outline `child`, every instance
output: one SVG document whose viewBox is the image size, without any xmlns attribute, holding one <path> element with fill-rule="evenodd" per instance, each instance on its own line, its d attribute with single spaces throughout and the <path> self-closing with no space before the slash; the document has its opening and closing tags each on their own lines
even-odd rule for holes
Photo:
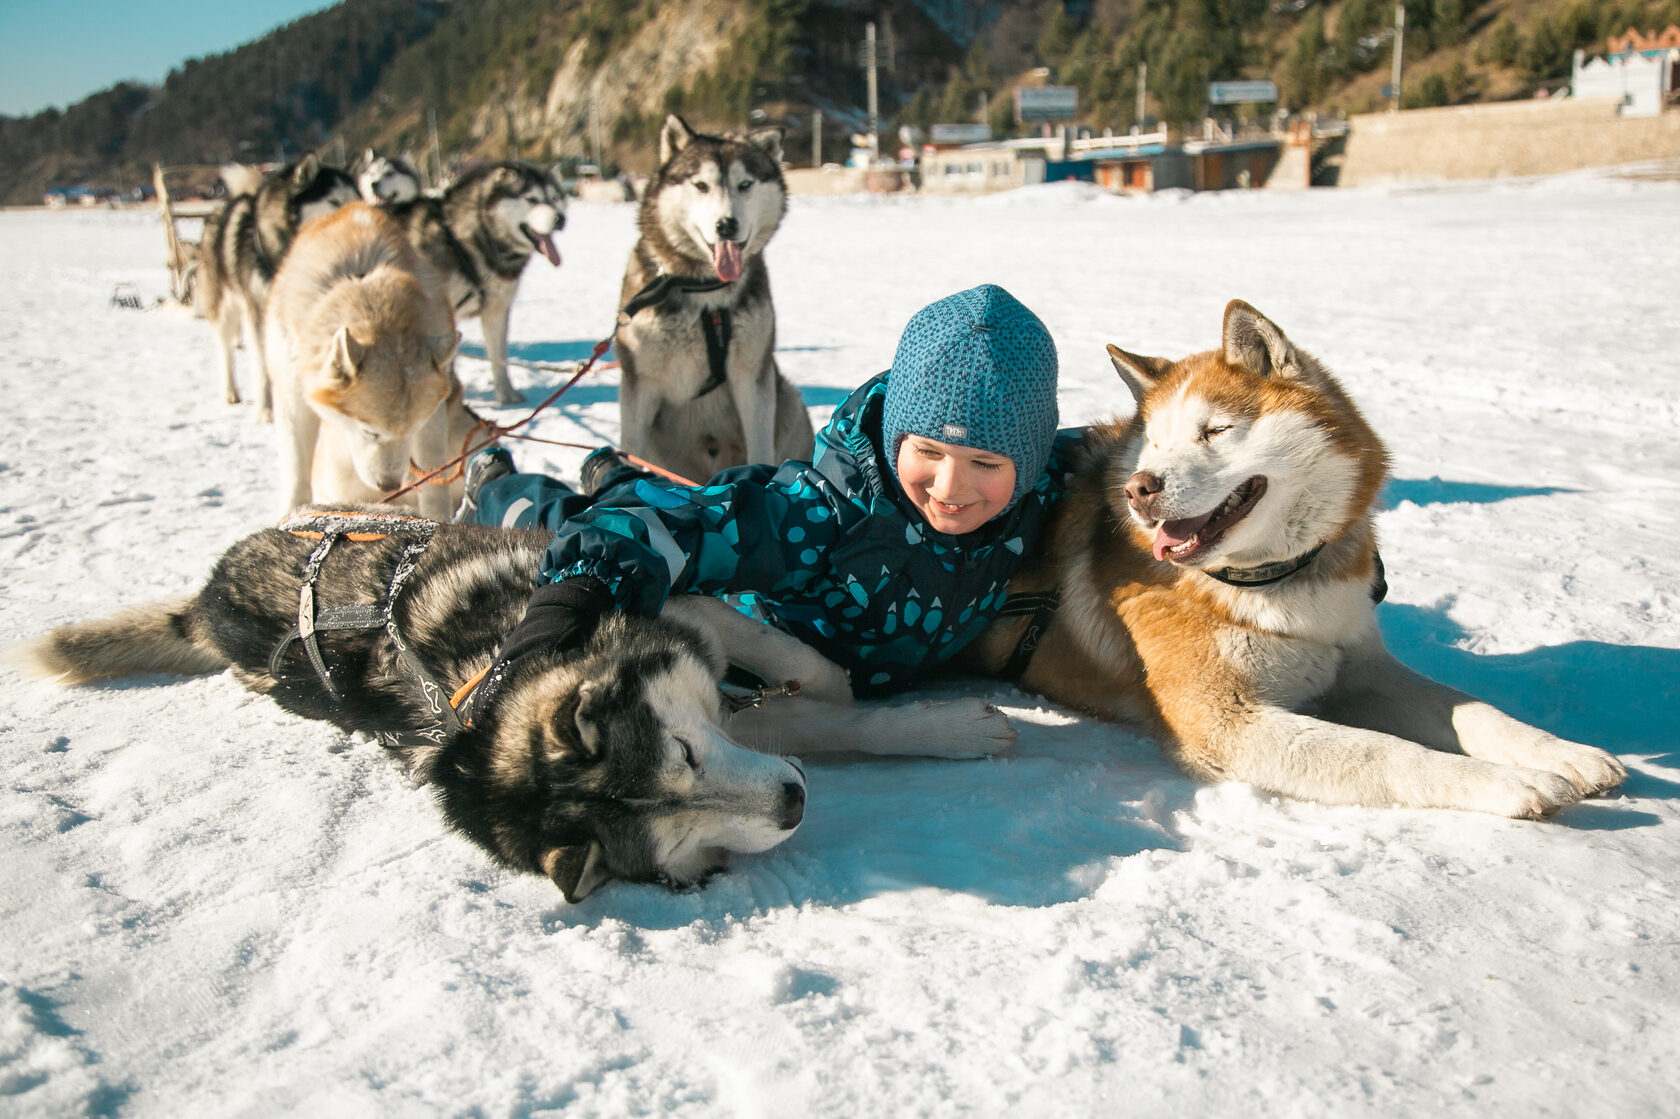
<svg viewBox="0 0 1680 1119">
<path fill-rule="evenodd" d="M 549 478 L 512 474 L 469 485 L 468 507 L 477 523 L 553 528 L 530 613 L 504 644 L 503 662 L 531 648 L 579 643 L 603 610 L 617 607 L 652 616 L 671 592 L 722 596 L 742 611 L 798 637 L 847 669 L 858 695 L 880 693 L 936 670 L 983 630 L 1004 602 L 1006 583 L 1038 539 L 1049 509 L 1061 494 L 1060 470 L 1050 468 L 1057 431 L 1057 354 L 1043 322 L 1001 288 L 985 285 L 934 302 L 910 319 L 890 369 L 855 390 L 816 438 L 814 461 L 731 468 L 698 487 L 678 486 L 633 470 L 604 448 L 584 463 L 585 481 L 599 475 L 595 498 L 582 497 Z M 473 461 L 483 476 L 512 468 L 505 452 L 487 452 Z"/>
</svg>

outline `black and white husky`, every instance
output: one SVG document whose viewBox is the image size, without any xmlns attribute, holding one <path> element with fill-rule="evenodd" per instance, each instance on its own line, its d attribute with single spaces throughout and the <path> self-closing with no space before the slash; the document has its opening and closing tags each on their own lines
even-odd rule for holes
<svg viewBox="0 0 1680 1119">
<path fill-rule="evenodd" d="M 813 429 L 799 393 L 780 373 L 774 359 L 775 317 L 763 252 L 786 210 L 786 191 L 780 168 L 781 134 L 777 128 L 726 136 L 700 134 L 675 115 L 668 117 L 660 137 L 660 167 L 645 190 L 639 214 L 639 235 L 623 279 L 616 344 L 621 368 L 622 448 L 698 482 L 729 466 L 808 457 L 813 447 Z"/>
<path fill-rule="evenodd" d="M 423 192 L 423 186 L 419 173 L 409 161 L 399 156 L 379 156 L 370 148 L 364 152 L 355 175 L 357 188 L 362 200 L 373 206 L 407 203 L 419 198 Z"/>
<path fill-rule="evenodd" d="M 522 271 L 533 254 L 538 252 L 555 268 L 562 262 L 552 236 L 565 226 L 565 198 L 558 179 L 550 172 L 524 162 L 511 161 L 477 167 L 469 171 L 440 194 L 387 203 L 387 211 L 404 226 L 414 246 L 447 281 L 456 320 L 478 317 L 482 323 L 496 401 L 506 404 L 523 400 L 508 378 L 506 362 L 509 315 Z"/>
<path fill-rule="evenodd" d="M 254 390 L 261 422 L 272 420 L 271 388 L 263 349 L 265 309 L 269 287 L 297 232 L 307 221 L 358 199 L 355 185 L 344 171 L 323 164 L 312 152 L 265 178 L 252 167 L 230 166 L 222 171 L 230 196 L 221 209 L 207 219 L 199 245 L 199 260 L 194 289 L 198 310 L 216 332 L 224 377 L 224 397 L 229 404 L 242 401 L 235 374 L 234 352 L 243 325 L 256 373 Z"/>
<path fill-rule="evenodd" d="M 658 620 L 610 613 L 582 650 L 526 656 L 489 684 L 473 684 L 525 608 L 549 533 L 435 524 L 383 505 L 330 513 L 303 510 L 293 522 L 249 536 L 225 553 L 198 595 L 55 630 L 9 652 L 22 669 L 75 684 L 145 672 L 204 673 L 231 667 L 238 681 L 299 715 L 374 735 L 433 787 L 447 822 L 508 867 L 548 875 L 573 902 L 611 878 L 689 885 L 724 867 L 728 852 L 762 852 L 790 836 L 803 817 L 807 780 L 797 761 L 738 746 L 738 739 L 781 753 L 857 752 L 952 757 L 987 756 L 1011 745 L 1015 734 L 1002 714 L 979 700 L 854 706 L 844 672 L 808 647 L 707 597 L 677 596 Z M 774 682 L 798 681 L 798 697 L 775 697 L 729 716 L 718 685 L 728 661 Z"/>
</svg>

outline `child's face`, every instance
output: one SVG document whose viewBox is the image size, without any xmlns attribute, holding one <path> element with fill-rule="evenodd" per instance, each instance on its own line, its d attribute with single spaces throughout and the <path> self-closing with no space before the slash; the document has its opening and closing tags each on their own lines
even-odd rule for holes
<svg viewBox="0 0 1680 1119">
<path fill-rule="evenodd" d="M 1016 470 L 1013 460 L 1005 455 L 942 442 L 910 434 L 900 444 L 896 465 L 898 479 L 908 498 L 931 527 L 945 534 L 960 535 L 977 529 L 1004 510 L 1015 490 Z"/>
</svg>

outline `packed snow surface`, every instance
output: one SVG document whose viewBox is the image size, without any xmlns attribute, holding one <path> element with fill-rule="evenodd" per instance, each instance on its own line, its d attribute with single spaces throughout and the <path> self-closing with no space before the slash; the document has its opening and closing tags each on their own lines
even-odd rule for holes
<svg viewBox="0 0 1680 1119">
<path fill-rule="evenodd" d="M 1184 778 L 1147 741 L 994 683 L 945 684 L 994 698 L 1021 729 L 1014 753 L 991 761 L 811 761 L 807 822 L 787 842 L 692 890 L 612 883 L 573 907 L 544 879 L 507 873 L 443 826 L 430 798 L 372 744 L 288 715 L 224 675 L 65 689 L 5 672 L 0 707 L 0 1112 L 10 1115 L 831 1115 L 1671 1115 L 1680 1081 L 1680 520 L 1680 180 L 1660 168 L 1434 189 L 1118 198 L 1065 186 L 979 199 L 795 199 L 769 254 L 779 318 L 778 359 L 820 423 L 851 388 L 889 364 L 900 328 L 925 302 L 983 281 L 999 282 L 1044 318 L 1061 347 L 1064 424 L 1130 407 L 1102 346 L 1173 357 L 1215 346 L 1226 301 L 1247 299 L 1339 374 L 1393 450 L 1380 524 L 1391 594 L 1377 614 L 1400 657 L 1560 735 L 1611 749 L 1631 771 L 1625 789 L 1537 824 L 1455 812 L 1319 806 Z M 164 294 L 162 230 L 149 212 L 0 213 L 0 511 L 5 639 L 194 589 L 224 547 L 271 520 L 275 432 L 220 398 L 211 331 L 183 309 L 113 306 L 115 285 Z M 635 218 L 631 207 L 574 205 L 561 240 L 565 267 L 530 264 L 513 315 L 515 358 L 576 360 L 610 330 Z M 516 446 L 522 466 L 573 477 L 586 448 L 618 435 L 615 373 L 583 381 L 533 426 L 549 443 Z M 462 358 L 472 405 L 499 417 L 483 361 Z M 514 370 L 533 403 L 561 383 L 557 372 Z M 483 355 L 481 330 L 468 322 L 466 354 Z"/>
</svg>

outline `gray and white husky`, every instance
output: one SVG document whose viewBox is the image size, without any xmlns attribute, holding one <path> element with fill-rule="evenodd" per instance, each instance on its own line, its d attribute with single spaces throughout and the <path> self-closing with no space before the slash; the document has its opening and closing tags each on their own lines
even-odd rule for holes
<svg viewBox="0 0 1680 1119">
<path fill-rule="evenodd" d="M 622 448 L 699 482 L 728 466 L 808 457 L 813 447 L 812 426 L 799 393 L 780 373 L 774 359 L 775 317 L 763 252 L 786 210 L 779 128 L 719 136 L 696 133 L 679 116 L 668 116 L 660 137 L 660 167 L 645 191 L 639 213 L 639 232 L 623 280 L 616 345 L 621 368 Z"/>
<path fill-rule="evenodd" d="M 224 377 L 224 397 L 229 404 L 241 402 L 235 371 L 234 351 L 243 325 L 255 369 L 254 393 L 260 421 L 272 420 L 271 388 L 263 350 L 263 325 L 269 287 L 297 232 L 308 221 L 357 199 L 356 186 L 344 171 L 323 164 L 312 152 L 265 178 L 252 167 L 232 165 L 222 170 L 231 197 L 206 222 L 199 244 L 199 260 L 194 287 L 197 309 L 216 332 Z"/>
<path fill-rule="evenodd" d="M 496 400 L 507 405 L 524 399 L 513 387 L 506 372 L 508 319 L 520 276 L 533 253 L 539 253 L 555 268 L 562 262 L 552 236 L 565 226 L 565 197 L 555 174 L 525 162 L 512 161 L 474 167 L 436 197 L 423 195 L 407 201 L 387 203 L 387 211 L 404 226 L 414 246 L 447 281 L 456 320 L 478 317 L 482 322 Z"/>
<path fill-rule="evenodd" d="M 370 147 L 364 153 L 355 177 L 358 191 L 363 201 L 375 206 L 412 202 L 423 194 L 423 186 L 419 173 L 409 161 L 399 156 L 379 156 Z"/>
<path fill-rule="evenodd" d="M 523 614 L 549 533 L 428 522 L 386 505 L 330 513 L 304 509 L 293 522 L 249 536 L 224 554 L 198 595 L 55 630 L 9 652 L 23 670 L 76 684 L 146 672 L 205 673 L 231 667 L 237 680 L 294 713 L 376 736 L 422 780 L 432 784 L 446 821 L 507 867 L 548 875 L 572 902 L 611 878 L 693 885 L 724 866 L 728 853 L 765 851 L 789 836 L 803 818 L 807 780 L 797 761 L 741 747 L 741 740 L 781 753 L 849 752 L 980 757 L 1011 746 L 1015 733 L 1001 713 L 977 699 L 854 706 L 844 672 L 810 648 L 705 596 L 678 596 L 657 620 L 610 612 L 582 649 L 522 657 L 490 686 L 473 683 Z M 798 681 L 798 693 L 728 715 L 718 685 L 728 662 L 770 681 Z"/>
</svg>

